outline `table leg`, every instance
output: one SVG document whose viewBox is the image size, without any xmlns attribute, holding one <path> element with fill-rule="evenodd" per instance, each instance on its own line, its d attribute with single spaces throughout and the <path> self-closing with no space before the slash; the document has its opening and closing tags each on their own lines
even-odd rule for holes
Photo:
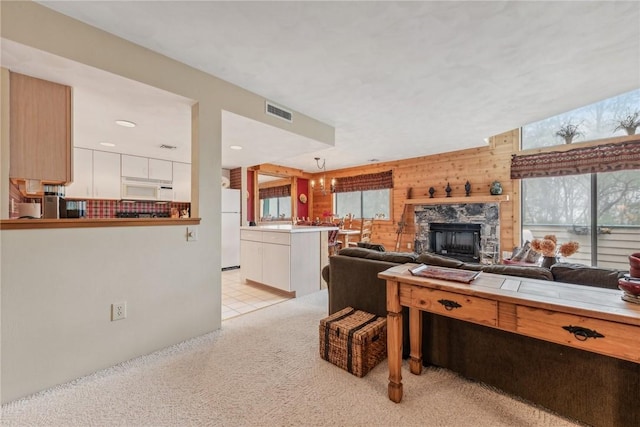
<svg viewBox="0 0 640 427">
<path fill-rule="evenodd" d="M 409 307 L 409 323 L 410 345 L 410 361 L 409 359 L 410 370 L 413 374 L 420 375 L 422 371 L 422 311 L 413 307 Z"/>
<path fill-rule="evenodd" d="M 402 313 L 399 298 L 399 283 L 394 281 L 387 281 L 387 309 L 388 313 L 387 320 L 387 348 L 389 372 L 389 376 L 388 393 L 389 399 L 397 403 L 401 401 L 403 392 L 403 388 L 401 380 L 402 350 Z"/>
</svg>

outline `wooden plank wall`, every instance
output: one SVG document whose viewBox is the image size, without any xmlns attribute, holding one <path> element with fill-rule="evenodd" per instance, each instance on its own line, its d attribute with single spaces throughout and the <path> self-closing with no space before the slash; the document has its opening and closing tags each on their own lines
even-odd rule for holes
<svg viewBox="0 0 640 427">
<path fill-rule="evenodd" d="M 364 174 L 389 170 L 393 171 L 394 188 L 392 192 L 392 220 L 374 220 L 372 242 L 383 244 L 387 250 L 394 250 L 396 246 L 398 223 L 401 219 L 405 200 L 410 188 L 412 198 L 420 198 L 429 197 L 428 189 L 432 186 L 436 189 L 435 198 L 442 198 L 446 197 L 445 188 L 448 182 L 452 188 L 451 197 L 465 196 L 465 182 L 471 182 L 471 196 L 489 195 L 490 184 L 495 180 L 501 181 L 504 195 L 509 195 L 509 201 L 500 204 L 501 225 L 500 242 L 502 251 L 511 251 L 520 239 L 519 212 L 520 201 L 519 181 L 510 179 L 510 165 L 511 155 L 517 152 L 519 145 L 519 130 L 514 130 L 491 138 L 487 146 L 391 162 L 381 163 L 327 172 L 326 179 Z M 333 212 L 332 195 L 328 192 L 325 196 L 316 188 L 313 193 L 310 217 L 322 219 L 322 214 Z M 409 208 L 408 221 L 399 251 L 412 252 L 415 232 L 413 209 Z M 322 175 L 316 174 L 312 179 L 318 180 Z"/>
</svg>

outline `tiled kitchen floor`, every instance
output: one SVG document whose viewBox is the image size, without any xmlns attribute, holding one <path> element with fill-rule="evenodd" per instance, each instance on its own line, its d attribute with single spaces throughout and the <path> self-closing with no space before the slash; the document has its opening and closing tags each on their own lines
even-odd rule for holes
<svg viewBox="0 0 640 427">
<path fill-rule="evenodd" d="M 288 298 L 279 294 L 242 282 L 240 276 L 240 269 L 222 271 L 222 320 L 224 320 L 243 314 L 271 305 L 287 300 Z"/>
</svg>

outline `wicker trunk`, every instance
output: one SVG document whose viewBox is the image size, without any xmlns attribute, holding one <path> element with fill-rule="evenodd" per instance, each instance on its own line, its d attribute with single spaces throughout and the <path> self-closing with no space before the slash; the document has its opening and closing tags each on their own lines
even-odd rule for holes
<svg viewBox="0 0 640 427">
<path fill-rule="evenodd" d="M 322 358 L 359 377 L 363 377 L 380 362 L 386 358 L 387 354 L 386 348 L 387 340 L 386 318 L 348 307 L 320 321 L 319 332 L 319 350 Z"/>
</svg>

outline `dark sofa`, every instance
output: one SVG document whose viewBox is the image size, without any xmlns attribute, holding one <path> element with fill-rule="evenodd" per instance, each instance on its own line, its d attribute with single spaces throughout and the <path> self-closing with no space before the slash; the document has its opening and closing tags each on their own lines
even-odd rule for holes
<svg viewBox="0 0 640 427">
<path fill-rule="evenodd" d="M 423 319 L 423 360 L 425 365 L 435 365 L 455 371 L 468 378 L 488 384 L 573 419 L 593 426 L 625 426 L 640 425 L 640 406 L 637 401 L 640 388 L 640 364 L 629 362 L 507 332 L 424 312 Z M 494 273 L 617 289 L 617 282 L 624 272 L 589 267 L 577 264 L 559 263 L 550 268 L 507 265 L 480 266 L 432 254 L 421 254 L 383 252 L 360 248 L 346 248 L 330 258 L 330 264 L 323 269 L 323 276 L 329 287 L 329 315 L 348 306 L 386 316 L 386 288 L 384 280 L 377 278 L 378 273 L 398 264 L 412 262 L 456 268 L 479 270 Z M 405 307 L 404 325 L 404 357 L 408 354 L 407 310 Z"/>
</svg>

